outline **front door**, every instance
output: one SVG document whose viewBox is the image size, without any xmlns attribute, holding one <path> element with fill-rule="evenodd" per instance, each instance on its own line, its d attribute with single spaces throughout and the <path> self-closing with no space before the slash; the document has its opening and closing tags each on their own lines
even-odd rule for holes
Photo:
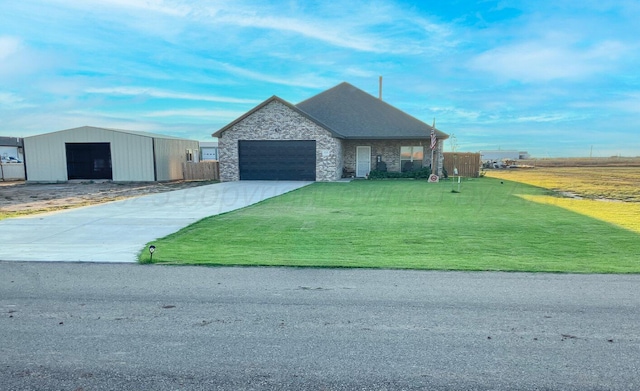
<svg viewBox="0 0 640 391">
<path fill-rule="evenodd" d="M 366 177 L 369 173 L 371 169 L 371 146 L 357 146 L 356 153 L 356 177 Z"/>
</svg>

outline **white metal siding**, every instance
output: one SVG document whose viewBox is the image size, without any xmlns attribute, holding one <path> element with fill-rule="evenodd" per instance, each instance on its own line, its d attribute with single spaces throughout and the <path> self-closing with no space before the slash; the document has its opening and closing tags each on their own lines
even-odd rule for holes
<svg viewBox="0 0 640 391">
<path fill-rule="evenodd" d="M 25 178 L 24 163 L 9 163 L 5 164 L 0 162 L 0 177 L 3 181 L 8 180 L 24 180 Z"/>
<path fill-rule="evenodd" d="M 43 182 L 63 182 L 68 180 L 67 175 L 65 143 L 60 139 L 60 135 L 55 133 L 52 133 L 43 135 L 24 138 L 24 147 L 26 171 L 28 181 Z"/>
<path fill-rule="evenodd" d="M 111 146 L 113 181 L 154 181 L 153 152 L 153 139 L 148 137 L 125 134 L 120 133 L 113 141 Z"/>
<path fill-rule="evenodd" d="M 155 181 L 154 171 L 153 138 L 149 136 L 133 134 L 114 130 L 90 127 L 82 127 L 24 138 L 25 156 L 28 180 L 36 182 L 55 182 L 68 180 L 67 173 L 65 143 L 102 143 L 107 142 L 111 144 L 111 153 L 113 181 Z M 185 160 L 185 148 L 198 149 L 198 142 L 194 141 L 175 139 L 156 139 L 161 147 L 158 155 L 158 180 L 182 179 L 182 173 L 181 163 Z M 173 148 L 164 145 L 176 144 Z"/>
<path fill-rule="evenodd" d="M 155 145 L 157 181 L 181 180 L 183 178 L 182 164 L 186 162 L 186 153 L 187 149 L 191 149 L 195 159 L 200 144 L 196 141 L 176 139 L 169 139 L 155 138 Z"/>
</svg>

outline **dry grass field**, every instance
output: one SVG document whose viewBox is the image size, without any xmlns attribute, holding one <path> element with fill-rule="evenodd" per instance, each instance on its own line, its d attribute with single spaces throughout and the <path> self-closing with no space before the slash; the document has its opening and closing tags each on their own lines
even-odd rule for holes
<svg viewBox="0 0 640 391">
<path fill-rule="evenodd" d="M 538 159 L 520 160 L 516 162 L 519 164 L 530 165 L 536 167 L 640 167 L 640 157 L 617 157 L 612 157 L 577 158 L 548 158 Z"/>
<path fill-rule="evenodd" d="M 560 207 L 623 227 L 640 233 L 640 166 L 634 167 L 599 166 L 595 167 L 542 167 L 538 166 L 534 169 L 490 170 L 485 176 L 529 184 L 551 190 L 553 194 L 546 196 L 530 196 L 524 197 L 535 202 L 554 205 Z"/>
<path fill-rule="evenodd" d="M 487 170 L 486 176 L 504 179 L 529 184 L 558 192 L 573 194 L 583 198 L 613 200 L 629 202 L 640 202 L 640 166 L 638 167 L 549 167 L 530 169 Z"/>
</svg>

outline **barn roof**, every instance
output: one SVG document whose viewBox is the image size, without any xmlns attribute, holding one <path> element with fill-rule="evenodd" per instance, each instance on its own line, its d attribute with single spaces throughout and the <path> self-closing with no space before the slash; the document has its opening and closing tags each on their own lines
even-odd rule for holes
<svg viewBox="0 0 640 391">
<path fill-rule="evenodd" d="M 157 134 L 148 132 L 118 129 L 102 127 L 88 126 L 80 126 L 82 127 L 73 128 L 52 132 L 50 133 L 55 133 L 64 132 L 72 130 L 78 130 L 82 129 L 87 130 L 104 130 L 140 136 L 159 139 L 164 139 L 185 140 L 182 138 L 160 134 Z M 37 137 L 38 135 L 34 136 L 29 137 Z"/>
</svg>

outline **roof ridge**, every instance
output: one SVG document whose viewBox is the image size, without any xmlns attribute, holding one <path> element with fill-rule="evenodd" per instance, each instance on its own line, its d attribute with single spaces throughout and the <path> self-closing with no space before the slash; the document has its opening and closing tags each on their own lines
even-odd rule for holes
<svg viewBox="0 0 640 391">
<path fill-rule="evenodd" d="M 295 105 L 346 138 L 376 138 L 411 137 L 423 139 L 429 138 L 433 128 L 438 138 L 445 139 L 449 136 L 423 121 L 391 104 L 347 82 L 343 82 Z"/>
</svg>

